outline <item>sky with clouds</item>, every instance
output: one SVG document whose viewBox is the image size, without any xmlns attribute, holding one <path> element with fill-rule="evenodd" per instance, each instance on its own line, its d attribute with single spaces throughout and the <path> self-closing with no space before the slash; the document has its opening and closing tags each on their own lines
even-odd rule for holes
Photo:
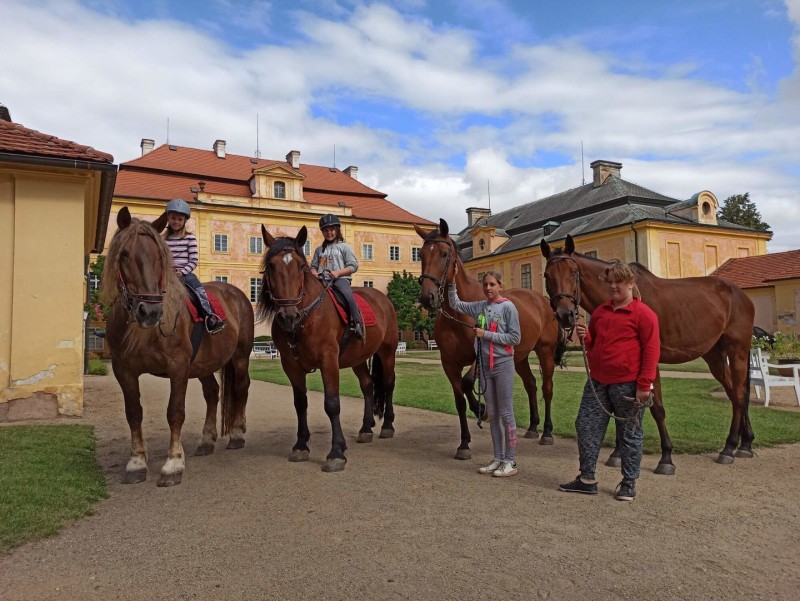
<svg viewBox="0 0 800 601">
<path fill-rule="evenodd" d="M 396 0 L 392 2 L 361 2 L 345 0 L 3 0 L 0 45 L 0 102 L 8 107 L 14 122 L 113 154 L 117 163 L 137 158 L 141 138 L 210 150 L 215 139 L 225 139 L 230 153 L 282 160 L 290 149 L 301 150 L 301 163 L 359 167 L 359 179 L 411 212 L 434 221 L 444 217 L 456 232 L 466 226 L 466 207 L 489 205 L 496 212 L 575 187 L 592 177 L 587 164 L 598 158 L 621 162 L 623 178 L 681 200 L 708 189 L 720 200 L 747 192 L 775 233 L 769 252 L 799 248 L 800 221 L 800 0 L 695 0 L 688 2 L 509 0 Z"/>
</svg>

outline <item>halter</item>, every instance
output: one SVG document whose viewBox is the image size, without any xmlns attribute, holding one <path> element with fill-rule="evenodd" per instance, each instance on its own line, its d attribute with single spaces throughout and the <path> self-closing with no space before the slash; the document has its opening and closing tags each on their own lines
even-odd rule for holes
<svg viewBox="0 0 800 601">
<path fill-rule="evenodd" d="M 549 258 L 548 262 L 554 262 L 560 260 L 571 260 L 575 265 L 575 293 L 558 292 L 550 297 L 550 305 L 555 313 L 556 307 L 556 302 L 561 298 L 566 298 L 572 301 L 574 305 L 573 311 L 573 315 L 577 316 L 578 307 L 580 306 L 580 300 L 581 280 L 580 271 L 574 258 L 566 255 L 556 255 Z"/>
<path fill-rule="evenodd" d="M 264 272 L 264 278 L 266 290 L 271 298 L 273 303 L 279 307 L 292 307 L 297 306 L 300 304 L 306 293 L 303 284 L 304 276 L 301 280 L 301 283 L 298 292 L 298 296 L 294 298 L 278 298 L 273 295 L 269 281 L 268 269 L 268 265 Z M 275 256 L 288 254 L 293 251 L 292 247 L 287 247 L 278 252 Z M 303 274 L 310 273 L 308 265 L 303 265 L 302 270 Z"/>
<path fill-rule="evenodd" d="M 118 268 L 117 272 L 118 276 L 118 287 L 122 296 L 124 308 L 131 314 L 133 314 L 135 302 L 142 303 L 163 303 L 166 294 L 165 283 L 165 273 L 162 269 L 159 288 L 162 292 L 155 294 L 134 294 L 129 291 L 120 269 Z"/>
<path fill-rule="evenodd" d="M 447 276 L 452 258 L 453 249 L 452 244 L 449 240 L 435 240 L 431 241 L 426 241 L 423 246 L 427 244 L 445 244 L 448 248 L 447 256 L 443 270 L 438 278 L 424 272 L 418 279 L 421 286 L 425 279 L 429 279 L 434 283 L 437 288 L 439 303 L 438 305 L 440 314 L 449 319 L 463 326 L 473 328 L 470 324 L 464 322 L 455 317 L 444 310 L 445 288 L 448 284 L 447 280 Z"/>
</svg>

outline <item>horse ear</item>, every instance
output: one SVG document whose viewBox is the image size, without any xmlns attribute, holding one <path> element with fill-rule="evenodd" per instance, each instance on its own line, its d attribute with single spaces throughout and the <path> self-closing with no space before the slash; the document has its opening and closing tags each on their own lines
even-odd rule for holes
<svg viewBox="0 0 800 601">
<path fill-rule="evenodd" d="M 131 221 L 131 216 L 129 211 L 127 207 L 123 207 L 119 212 L 117 216 L 117 225 L 119 229 L 126 229 L 130 225 Z"/>
<path fill-rule="evenodd" d="M 160 233 L 164 230 L 167 225 L 169 213 L 165 211 L 161 216 L 151 223 L 151 227 L 157 232 Z"/>
<path fill-rule="evenodd" d="M 266 246 L 268 247 L 272 246 L 275 242 L 275 238 L 267 231 L 263 224 L 261 225 L 262 237 Z"/>
<path fill-rule="evenodd" d="M 440 218 L 439 226 L 439 230 L 443 236 L 448 236 L 449 234 L 449 227 L 447 223 L 444 219 Z"/>
<path fill-rule="evenodd" d="M 547 261 L 550 257 L 551 253 L 551 249 L 549 245 L 546 240 L 542 239 L 540 243 L 540 248 L 543 256 Z"/>
<path fill-rule="evenodd" d="M 414 228 L 418 235 L 425 241 L 427 237 L 427 233 L 420 227 L 416 224 L 414 224 Z"/>
<path fill-rule="evenodd" d="M 565 253 L 570 255 L 574 253 L 575 249 L 574 241 L 571 235 L 567 235 L 565 246 Z"/>
<path fill-rule="evenodd" d="M 305 225 L 301 227 L 295 240 L 297 245 L 302 248 L 304 246 L 307 239 L 308 233 L 307 227 Z"/>
</svg>

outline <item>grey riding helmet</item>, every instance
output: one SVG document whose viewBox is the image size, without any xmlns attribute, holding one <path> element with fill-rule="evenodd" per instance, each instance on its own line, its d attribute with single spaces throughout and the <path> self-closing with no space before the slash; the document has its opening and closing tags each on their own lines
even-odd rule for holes
<svg viewBox="0 0 800 601">
<path fill-rule="evenodd" d="M 185 215 L 187 219 L 190 217 L 191 211 L 189 206 L 187 202 L 180 198 L 175 198 L 170 200 L 166 207 L 166 212 L 173 212 Z"/>
<path fill-rule="evenodd" d="M 337 227 L 341 227 L 340 221 L 335 215 L 331 214 L 326 214 L 321 217 L 319 221 L 319 225 L 320 229 L 333 226 Z"/>
</svg>

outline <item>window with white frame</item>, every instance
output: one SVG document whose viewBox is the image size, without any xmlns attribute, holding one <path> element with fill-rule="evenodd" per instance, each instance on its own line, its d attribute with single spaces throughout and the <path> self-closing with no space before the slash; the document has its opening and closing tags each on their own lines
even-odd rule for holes
<svg viewBox="0 0 800 601">
<path fill-rule="evenodd" d="M 531 266 L 530 262 L 525 264 L 521 265 L 521 280 L 520 284 L 522 288 L 531 289 L 532 287 L 531 270 Z"/>
<path fill-rule="evenodd" d="M 96 292 L 99 290 L 100 280 L 98 276 L 93 273 L 88 273 L 88 287 L 90 292 Z"/>
<path fill-rule="evenodd" d="M 414 341 L 423 341 L 424 339 L 423 331 L 421 330 L 415 330 L 414 333 Z"/>
<path fill-rule="evenodd" d="M 263 254 L 263 241 L 261 237 L 257 236 L 250 236 L 249 239 L 249 253 L 259 255 Z"/>
<path fill-rule="evenodd" d="M 400 247 L 392 244 L 389 248 L 389 261 L 400 261 Z"/>
<path fill-rule="evenodd" d="M 363 243 L 362 246 L 362 260 L 373 260 L 373 245 L 370 243 Z"/>
<path fill-rule="evenodd" d="M 226 253 L 229 251 L 228 242 L 228 234 L 214 234 L 214 252 L 222 252 Z"/>
<path fill-rule="evenodd" d="M 311 244 L 309 240 L 307 240 L 304 245 L 303 250 L 304 254 L 307 258 L 311 256 Z"/>
<path fill-rule="evenodd" d="M 374 286 L 374 281 L 370 280 L 366 280 L 363 282 L 363 286 L 366 287 L 373 288 Z"/>
<path fill-rule="evenodd" d="M 249 283 L 249 290 L 250 292 L 249 297 L 251 303 L 257 303 L 260 295 L 261 289 L 261 278 L 255 277 L 251 277 Z"/>
<path fill-rule="evenodd" d="M 421 262 L 421 247 L 412 247 L 411 251 L 412 259 L 413 262 Z"/>
<path fill-rule="evenodd" d="M 593 258 L 597 258 L 598 256 L 598 254 L 596 250 L 592 250 L 594 251 L 587 251 L 583 254 L 587 257 Z"/>
<path fill-rule="evenodd" d="M 104 339 L 98 336 L 92 332 L 88 338 L 88 351 L 104 351 Z"/>
<path fill-rule="evenodd" d="M 222 275 L 218 275 L 214 276 L 214 281 L 217 282 L 227 283 L 228 281 L 228 276 Z"/>
<path fill-rule="evenodd" d="M 284 182 L 280 181 L 276 181 L 274 184 L 274 198 L 285 199 L 286 197 L 286 186 Z"/>
</svg>

